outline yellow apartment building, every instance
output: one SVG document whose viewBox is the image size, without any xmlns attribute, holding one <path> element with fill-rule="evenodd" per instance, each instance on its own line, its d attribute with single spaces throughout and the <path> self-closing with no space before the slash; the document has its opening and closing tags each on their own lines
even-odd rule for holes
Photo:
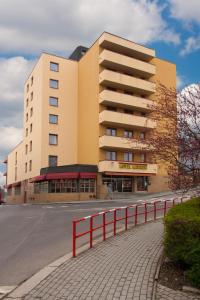
<svg viewBox="0 0 200 300">
<path fill-rule="evenodd" d="M 168 87 L 176 88 L 176 65 L 155 57 L 155 50 L 148 48 L 112 34 L 104 32 L 89 49 L 79 46 L 68 59 L 43 52 L 25 84 L 24 91 L 24 113 L 23 140 L 8 156 L 5 162 L 7 166 L 7 175 L 6 182 L 8 194 L 7 201 L 11 203 L 42 202 L 94 199 L 106 199 L 111 191 L 114 197 L 129 195 L 138 192 L 158 192 L 168 189 L 166 168 L 164 164 L 153 162 L 151 158 L 151 149 L 145 145 L 145 139 L 155 130 L 159 130 L 159 126 L 151 117 L 151 106 L 156 100 L 156 83 L 160 82 Z"/>
</svg>

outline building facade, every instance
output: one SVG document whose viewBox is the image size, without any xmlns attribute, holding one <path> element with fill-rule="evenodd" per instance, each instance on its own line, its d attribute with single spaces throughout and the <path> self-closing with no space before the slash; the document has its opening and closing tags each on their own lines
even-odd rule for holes
<svg viewBox="0 0 200 300">
<path fill-rule="evenodd" d="M 155 57 L 155 51 L 117 36 L 104 32 L 90 48 L 78 47 L 69 59 L 45 53 L 41 55 L 25 84 L 24 93 L 24 122 L 23 141 L 7 156 L 7 178 L 8 202 L 19 203 L 93 199 L 97 198 L 104 199 L 109 197 L 109 191 L 113 194 L 143 192 L 155 192 L 167 190 L 167 174 L 165 165 L 153 162 L 151 156 L 151 151 L 145 144 L 145 139 L 155 130 L 159 130 L 159 126 L 151 117 L 151 106 L 156 100 L 156 82 L 160 82 L 168 87 L 176 88 L 176 65 Z"/>
</svg>

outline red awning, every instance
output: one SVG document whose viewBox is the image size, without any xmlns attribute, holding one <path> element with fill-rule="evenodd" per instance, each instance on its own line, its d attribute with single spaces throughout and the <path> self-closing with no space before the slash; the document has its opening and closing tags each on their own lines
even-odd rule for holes
<svg viewBox="0 0 200 300">
<path fill-rule="evenodd" d="M 5 187 L 8 189 L 12 188 L 12 184 L 10 184 Z"/>
<path fill-rule="evenodd" d="M 11 185 L 14 187 L 21 186 L 21 182 L 17 182 Z"/>
<path fill-rule="evenodd" d="M 46 179 L 46 175 L 41 175 L 37 176 L 31 179 L 30 182 L 35 182 L 44 181 Z"/>
<path fill-rule="evenodd" d="M 96 178 L 97 176 L 97 174 L 95 173 L 80 173 L 80 178 L 89 178 L 87 179 L 92 178 Z"/>
<path fill-rule="evenodd" d="M 77 173 L 73 172 L 75 173 L 52 173 L 46 174 L 46 179 L 49 180 L 64 179 L 75 179 L 79 177 L 79 173 L 75 172 Z"/>
</svg>

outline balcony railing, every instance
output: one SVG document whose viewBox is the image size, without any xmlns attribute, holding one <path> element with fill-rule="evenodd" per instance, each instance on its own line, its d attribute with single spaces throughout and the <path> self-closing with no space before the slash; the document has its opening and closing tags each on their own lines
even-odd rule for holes
<svg viewBox="0 0 200 300">
<path fill-rule="evenodd" d="M 145 80 L 131 76 L 121 73 L 105 69 L 100 73 L 99 78 L 99 84 L 103 85 L 104 86 L 108 86 L 120 89 L 123 89 L 135 92 L 139 92 L 144 94 L 147 95 L 151 94 L 155 92 L 155 87 L 156 87 L 155 83 Z"/>
<path fill-rule="evenodd" d="M 144 151 L 145 150 L 151 150 L 145 142 L 142 142 L 135 139 L 130 139 L 123 137 L 112 136 L 108 136 L 104 135 L 99 138 L 99 147 L 103 149 L 109 149 L 107 148 L 118 149 L 131 149 Z"/>
<path fill-rule="evenodd" d="M 119 71 L 124 72 L 128 72 L 134 75 L 149 77 L 155 75 L 156 69 L 155 65 L 130 57 L 111 51 L 104 49 L 100 54 L 100 64 L 106 68 L 115 68 Z"/>
<path fill-rule="evenodd" d="M 99 172 L 127 173 L 131 173 L 147 175 L 156 175 L 157 173 L 157 164 L 143 163 L 139 163 L 133 162 L 135 163 L 116 161 L 111 161 L 105 160 L 99 162 Z"/>
<path fill-rule="evenodd" d="M 153 101 L 151 100 L 140 97 L 138 97 L 117 92 L 104 89 L 100 94 L 99 100 L 99 104 L 100 103 L 104 105 L 112 105 L 112 104 L 123 107 L 138 108 L 140 108 L 140 110 L 148 111 L 152 111 Z"/>
<path fill-rule="evenodd" d="M 147 129 L 154 129 L 156 126 L 156 122 L 153 120 L 145 117 L 133 115 L 125 114 L 127 113 L 121 113 L 107 110 L 103 110 L 99 115 L 99 123 L 107 125 L 113 125 L 120 126 L 133 127 Z"/>
</svg>

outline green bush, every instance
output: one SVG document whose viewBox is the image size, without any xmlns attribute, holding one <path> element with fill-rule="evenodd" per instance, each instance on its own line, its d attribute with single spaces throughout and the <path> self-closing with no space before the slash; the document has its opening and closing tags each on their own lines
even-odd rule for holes
<svg viewBox="0 0 200 300">
<path fill-rule="evenodd" d="M 200 196 L 184 203 L 177 205 L 171 209 L 166 216 L 164 220 L 165 227 L 164 244 L 164 249 L 167 256 L 175 262 L 181 264 L 186 271 L 186 275 L 195 286 L 200 287 Z"/>
</svg>

